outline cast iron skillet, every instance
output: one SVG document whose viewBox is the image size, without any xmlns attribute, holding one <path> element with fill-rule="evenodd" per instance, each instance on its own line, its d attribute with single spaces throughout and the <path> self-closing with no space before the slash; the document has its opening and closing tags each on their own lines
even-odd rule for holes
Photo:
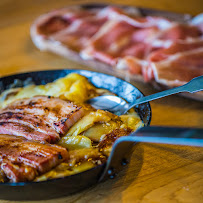
<svg viewBox="0 0 203 203">
<path fill-rule="evenodd" d="M 91 169 L 75 175 L 69 176 L 62 178 L 50 180 L 42 182 L 35 182 L 9 183 L 0 183 L 0 199 L 19 200 L 28 200 L 49 199 L 71 194 L 88 187 L 98 182 L 108 178 L 108 177 L 113 178 L 118 171 L 122 168 L 121 166 L 126 164 L 126 163 L 129 158 L 131 150 L 130 150 L 135 143 L 130 142 L 123 152 L 126 152 L 122 156 L 116 159 L 116 162 L 118 166 L 114 169 L 108 170 L 108 168 L 104 174 L 105 164 L 97 166 Z M 46 71 L 32 72 L 20 74 L 4 77 L 0 79 L 0 92 L 4 90 L 9 88 L 12 83 L 17 79 L 24 81 L 28 78 L 32 78 L 33 82 L 38 85 L 41 84 L 45 84 L 53 81 L 68 74 L 73 72 L 78 73 L 87 77 L 92 84 L 98 88 L 102 88 L 107 89 L 112 92 L 123 98 L 128 102 L 132 102 L 138 98 L 143 97 L 143 94 L 135 87 L 127 82 L 113 76 L 108 75 L 101 73 L 93 72 L 85 70 L 52 70 L 50 71 Z M 151 115 L 151 109 L 149 103 L 145 103 L 138 106 L 134 109 L 136 110 L 146 126 L 150 125 Z"/>
</svg>

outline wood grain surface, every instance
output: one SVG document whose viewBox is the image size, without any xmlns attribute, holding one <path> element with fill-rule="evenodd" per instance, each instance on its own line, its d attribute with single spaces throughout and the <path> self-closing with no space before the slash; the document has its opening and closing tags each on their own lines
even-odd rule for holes
<svg viewBox="0 0 203 203">
<path fill-rule="evenodd" d="M 118 175 L 115 179 L 106 181 L 76 194 L 51 200 L 41 201 L 42 202 L 78 202 L 138 202 L 183 203 L 196 203 L 203 202 L 203 148 L 152 144 L 145 144 L 143 143 L 136 146 L 129 165 L 122 171 Z M 53 54 L 40 52 L 33 44 L 29 35 L 29 29 L 32 22 L 38 15 L 53 9 L 74 4 L 87 3 L 90 1 L 58 0 L 17 0 L 0 0 L 0 77 L 14 73 L 37 70 L 72 68 L 93 70 L 90 68 L 76 63 Z M 177 96 L 171 96 L 151 103 L 153 115 L 151 125 L 181 126 L 194 127 L 203 127 L 203 103 L 184 98 Z M 153 0 L 130 0 L 120 1 L 111 0 L 102 2 L 114 3 L 160 9 L 173 12 L 188 13 L 194 15 L 203 11 L 203 0 Z M 148 85 L 136 82 L 131 82 L 140 89 L 147 95 L 157 92 L 153 88 Z M 3 203 L 13 201 L 0 200 Z"/>
</svg>

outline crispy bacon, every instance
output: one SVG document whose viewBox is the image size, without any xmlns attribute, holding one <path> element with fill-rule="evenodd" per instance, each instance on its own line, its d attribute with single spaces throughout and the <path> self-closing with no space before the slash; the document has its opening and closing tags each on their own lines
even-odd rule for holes
<svg viewBox="0 0 203 203">
<path fill-rule="evenodd" d="M 33 116 L 32 114 L 26 114 L 22 112 L 17 112 L 18 110 L 13 110 L 9 111 L 6 111 L 0 114 L 0 129 L 2 128 L 4 128 L 4 134 L 10 134 L 9 132 L 12 128 L 12 124 L 14 129 L 16 125 L 16 128 L 18 128 L 19 135 L 22 136 L 21 133 L 29 133 L 28 137 L 29 136 L 33 137 L 32 134 L 35 134 L 37 138 L 37 136 L 43 137 L 50 142 L 52 140 L 59 139 L 60 137 L 58 133 L 47 123 L 41 118 L 36 116 L 37 115 Z M 23 126 L 27 126 L 27 128 L 25 127 L 21 127 Z M 3 133 L 2 131 L 3 129 L 1 131 L 1 133 Z M 48 139 L 51 138 L 51 140 Z M 21 130 L 22 128 L 22 132 Z"/>
<path fill-rule="evenodd" d="M 22 136 L 30 140 L 46 141 L 50 143 L 55 143 L 60 137 L 60 136 L 67 132 L 68 129 L 84 115 L 83 108 L 75 105 L 71 102 L 64 101 L 58 98 L 43 96 L 37 96 L 32 98 L 26 99 L 21 99 L 14 102 L 9 105 L 5 108 L 0 111 L 0 134 L 9 134 L 18 136 Z"/>
<path fill-rule="evenodd" d="M 30 127 L 26 125 L 23 125 L 19 123 L 17 121 L 15 122 L 0 122 L 0 130 L 1 134 L 7 134 L 11 135 L 20 136 L 27 138 L 29 140 L 36 140 L 44 142 L 54 143 L 55 142 L 59 139 L 59 135 L 57 134 L 56 134 L 57 136 L 52 137 L 50 134 L 46 133 L 44 133 L 37 131 L 37 129 Z"/>
<path fill-rule="evenodd" d="M 113 144 L 118 138 L 122 136 L 126 136 L 130 134 L 132 131 L 132 130 L 128 128 L 129 129 L 120 128 L 122 129 L 116 129 L 114 130 L 110 133 L 106 135 L 105 136 L 103 139 L 98 145 L 99 150 L 102 151 L 109 150 L 110 152 L 109 148 L 111 148 Z"/>
<path fill-rule="evenodd" d="M 0 135 L 0 158 L 1 168 L 4 172 L 8 178 L 9 178 L 14 182 L 26 181 L 30 181 L 34 179 L 38 173 L 41 174 L 46 172 L 60 163 L 68 159 L 69 156 L 67 150 L 64 148 L 56 145 L 44 144 L 27 140 L 23 138 L 18 137 L 9 135 Z"/>
<path fill-rule="evenodd" d="M 109 156 L 113 145 L 116 140 L 120 137 L 122 136 L 126 136 L 130 134 L 132 130 L 128 128 L 129 129 L 116 129 L 114 130 L 110 133 L 106 135 L 105 136 L 102 141 L 98 144 L 99 151 L 103 154 L 107 156 Z"/>
<path fill-rule="evenodd" d="M 23 165 L 25 164 L 20 164 L 12 163 L 8 161 L 5 161 L 1 163 L 1 168 L 4 172 L 4 176 L 5 174 L 7 178 L 13 182 L 22 182 L 31 181 L 36 177 L 37 173 L 37 171 L 33 168 L 29 166 Z"/>
</svg>

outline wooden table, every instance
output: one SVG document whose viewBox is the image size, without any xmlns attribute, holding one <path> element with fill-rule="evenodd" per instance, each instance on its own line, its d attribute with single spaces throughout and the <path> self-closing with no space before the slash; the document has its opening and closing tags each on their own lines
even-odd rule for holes
<svg viewBox="0 0 203 203">
<path fill-rule="evenodd" d="M 120 172 L 116 179 L 106 181 L 76 194 L 58 199 L 47 200 L 47 202 L 146 202 L 158 202 L 162 203 L 175 202 L 193 202 L 203 202 L 203 149 L 195 147 L 171 146 L 167 145 L 147 144 L 138 144 L 132 156 L 130 164 L 124 171 Z M 33 44 L 29 35 L 29 28 L 32 22 L 38 15 L 51 9 L 62 7 L 67 5 L 84 3 L 89 1 L 59 0 L 34 0 L 36 1 L 20 0 L 16 1 L 12 0 L 0 0 L 0 76 L 2 76 L 14 73 L 35 70 L 68 68 L 87 69 L 91 70 L 90 68 L 77 64 L 77 63 L 49 53 L 41 53 Z M 153 114 L 151 125 L 183 126 L 192 127 L 203 127 L 203 103 L 176 96 L 172 96 L 167 98 L 152 102 L 151 103 Z M 202 0 L 184 0 L 180 1 L 172 0 L 157 0 L 153 1 L 149 0 L 135 0 L 117 1 L 111 0 L 110 3 L 122 3 L 128 5 L 134 5 L 184 13 L 196 14 L 203 11 L 203 4 Z M 146 94 L 151 94 L 157 92 L 149 86 L 136 82 L 132 83 L 139 88 Z M 11 202 L 4 200 L 0 200 L 0 202 Z"/>
</svg>

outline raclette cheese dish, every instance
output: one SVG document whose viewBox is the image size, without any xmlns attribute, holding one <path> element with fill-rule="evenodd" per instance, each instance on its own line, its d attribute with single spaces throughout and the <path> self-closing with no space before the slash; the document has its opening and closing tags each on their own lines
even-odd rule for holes
<svg viewBox="0 0 203 203">
<path fill-rule="evenodd" d="M 92 168 L 105 162 L 110 154 L 113 143 L 121 136 L 126 136 L 144 125 L 137 113 L 132 109 L 125 115 L 118 116 L 109 112 L 102 110 L 96 110 L 86 103 L 87 100 L 96 96 L 107 94 L 114 94 L 107 90 L 94 87 L 85 77 L 75 73 L 71 73 L 66 76 L 46 85 L 37 85 L 31 84 L 25 87 L 8 89 L 4 91 L 0 97 L 0 140 L 1 144 L 0 151 L 0 182 L 44 181 L 55 178 L 59 178 L 75 174 Z"/>
</svg>

